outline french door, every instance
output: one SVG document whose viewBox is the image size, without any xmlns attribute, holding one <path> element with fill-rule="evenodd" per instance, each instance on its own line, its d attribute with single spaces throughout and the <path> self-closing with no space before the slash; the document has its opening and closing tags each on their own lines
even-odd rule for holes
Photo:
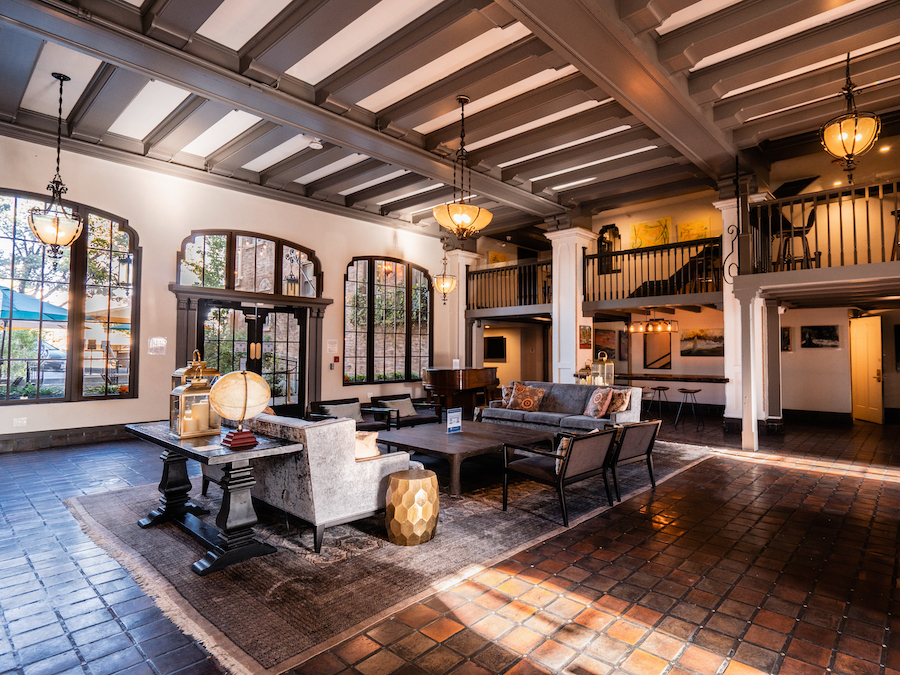
<svg viewBox="0 0 900 675">
<path fill-rule="evenodd" d="M 200 301 L 198 315 L 202 335 L 202 355 L 207 364 L 223 373 L 246 370 L 260 374 L 268 383 L 272 392 L 270 406 L 285 414 L 302 413 L 305 408 L 306 374 L 306 322 L 307 310 L 301 308 L 244 306 L 237 301 Z"/>
</svg>

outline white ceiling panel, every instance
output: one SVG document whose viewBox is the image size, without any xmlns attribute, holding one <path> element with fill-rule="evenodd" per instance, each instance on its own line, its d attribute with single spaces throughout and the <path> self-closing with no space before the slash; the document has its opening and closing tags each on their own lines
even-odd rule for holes
<svg viewBox="0 0 900 675">
<path fill-rule="evenodd" d="M 496 164 L 500 168 L 504 168 L 555 152 L 577 146 L 595 140 L 631 129 L 631 125 L 623 125 L 609 130 L 595 134 L 573 141 L 548 148 L 534 153 L 505 162 Z"/>
<path fill-rule="evenodd" d="M 602 101 L 588 101 L 568 109 L 552 114 L 531 122 L 505 131 L 467 145 L 467 150 L 475 150 L 479 148 L 487 146 L 565 118 L 610 102 L 614 99 L 609 98 Z"/>
<path fill-rule="evenodd" d="M 271 20 L 289 4 L 291 0 L 225 0 L 197 31 L 198 34 L 231 49 L 237 51 L 268 24 Z"/>
<path fill-rule="evenodd" d="M 354 153 L 342 159 L 332 163 L 318 170 L 297 178 L 294 182 L 301 184 L 307 184 L 346 168 L 368 159 L 368 156 L 360 153 Z"/>
<path fill-rule="evenodd" d="M 512 84 L 486 96 L 473 100 L 467 104 L 467 114 L 474 114 L 533 90 L 574 73 L 578 70 L 572 65 L 557 69 L 548 69 Z M 444 127 L 458 120 L 460 116 L 459 111 L 455 110 L 416 127 L 415 131 L 422 134 L 427 134 Z"/>
<path fill-rule="evenodd" d="M 52 77 L 53 72 L 63 73 L 72 79 L 64 84 L 62 116 L 67 117 L 101 64 L 100 60 L 54 43 L 45 43 L 43 47 L 21 102 L 21 108 L 45 114 L 56 118 L 59 111 L 59 81 Z"/>
<path fill-rule="evenodd" d="M 481 59 L 529 35 L 530 31 L 520 23 L 516 22 L 504 28 L 494 28 L 465 43 L 445 54 L 440 58 L 419 68 L 388 86 L 358 102 L 358 106 L 376 113 L 397 102 Z"/>
<path fill-rule="evenodd" d="M 373 47 L 441 2 L 441 0 L 383 0 L 286 71 L 288 75 L 314 85 Z"/>
<path fill-rule="evenodd" d="M 398 201 L 434 190 L 444 186 L 443 182 L 430 185 L 429 186 L 393 197 L 391 199 L 377 202 L 378 207 L 379 206 Z"/>
<path fill-rule="evenodd" d="M 657 145 L 650 145 L 634 150 L 617 154 L 600 159 L 545 174 L 531 178 L 532 181 L 538 181 L 561 175 L 585 168 L 605 163 L 649 151 L 657 148 Z"/>
<path fill-rule="evenodd" d="M 743 0 L 702 0 L 689 6 L 670 15 L 655 31 L 660 35 L 664 35 L 677 29 L 699 20 L 721 10 L 739 3 Z"/>
<path fill-rule="evenodd" d="M 111 126 L 108 132 L 139 140 L 143 139 L 154 129 L 189 96 L 189 92 L 157 80 L 153 80 L 147 84 Z"/>
<path fill-rule="evenodd" d="M 298 134 L 292 138 L 244 165 L 241 167 L 250 171 L 261 172 L 283 160 L 307 148 L 313 137 L 302 134 Z"/>
<path fill-rule="evenodd" d="M 256 124 L 262 118 L 242 111 L 235 110 L 229 113 L 182 149 L 183 152 L 205 157 L 211 154 Z"/>
<path fill-rule="evenodd" d="M 338 193 L 343 196 L 349 195 L 394 179 L 410 173 L 408 170 L 401 169 L 379 178 L 368 181 Z"/>
</svg>

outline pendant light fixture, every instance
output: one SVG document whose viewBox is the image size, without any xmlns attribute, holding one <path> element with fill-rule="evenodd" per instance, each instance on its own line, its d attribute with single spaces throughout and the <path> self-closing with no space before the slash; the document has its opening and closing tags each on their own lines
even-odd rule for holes
<svg viewBox="0 0 900 675">
<path fill-rule="evenodd" d="M 443 304 L 446 304 L 447 294 L 451 293 L 457 287 L 457 280 L 456 276 L 447 274 L 447 268 L 448 260 L 445 253 L 443 260 L 443 269 L 441 274 L 433 277 L 433 285 L 436 291 L 443 294 Z"/>
<path fill-rule="evenodd" d="M 473 205 L 465 200 L 471 200 L 471 170 L 469 166 L 469 155 L 465 148 L 464 107 L 470 100 L 468 96 L 460 95 L 456 98 L 461 107 L 461 122 L 460 145 L 455 155 L 454 166 L 453 201 L 448 204 L 442 204 L 434 207 L 432 211 L 434 217 L 440 225 L 451 232 L 459 239 L 464 239 L 487 226 L 491 221 L 493 216 L 490 211 Z M 468 188 L 466 184 L 466 178 L 468 174 Z M 457 186 L 457 174 L 460 178 Z"/>
<path fill-rule="evenodd" d="M 850 56 L 848 52 L 846 64 L 846 82 L 842 90 L 847 106 L 845 113 L 830 120 L 820 128 L 820 139 L 825 150 L 840 161 L 848 175 L 848 183 L 853 184 L 852 172 L 856 167 L 855 159 L 869 151 L 876 142 L 881 129 L 881 121 L 874 113 L 857 111 L 853 91 L 855 87 L 850 78 Z"/>
<path fill-rule="evenodd" d="M 80 236 L 83 226 L 81 215 L 74 209 L 67 209 L 62 205 L 61 198 L 68 191 L 61 179 L 60 169 L 63 87 L 65 82 L 71 79 L 62 73 L 52 73 L 53 77 L 59 81 L 59 99 L 56 162 L 56 174 L 46 188 L 52 193 L 51 201 L 43 207 L 35 207 L 29 210 L 28 223 L 34 235 L 50 249 L 49 256 L 54 259 L 54 270 L 58 260 L 62 255 L 60 248 L 69 246 Z"/>
</svg>

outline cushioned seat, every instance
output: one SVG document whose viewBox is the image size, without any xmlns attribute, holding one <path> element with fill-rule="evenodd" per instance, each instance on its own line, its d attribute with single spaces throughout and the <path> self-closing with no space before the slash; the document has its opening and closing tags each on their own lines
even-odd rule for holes
<svg viewBox="0 0 900 675">
<path fill-rule="evenodd" d="M 397 428 L 413 426 L 421 424 L 436 423 L 440 422 L 442 418 L 441 405 L 417 401 L 412 401 L 408 394 L 372 396 L 372 408 L 381 408 L 392 409 L 391 418 L 393 425 Z M 403 405 L 407 401 L 411 401 L 413 414 L 404 415 L 404 408 L 408 409 L 408 405 Z"/>
<path fill-rule="evenodd" d="M 496 420 L 522 421 L 526 415 L 526 411 L 491 407 L 482 410 L 482 421 Z"/>
<path fill-rule="evenodd" d="M 315 421 L 326 419 L 332 419 L 345 417 L 355 420 L 357 431 L 373 431 L 388 430 L 390 426 L 390 413 L 380 409 L 376 410 L 370 405 L 361 404 L 358 398 L 341 399 L 311 402 L 309 406 L 308 419 Z"/>
<path fill-rule="evenodd" d="M 595 429 L 603 429 L 609 421 L 585 415 L 569 415 L 559 422 L 559 426 L 567 428 L 588 431 Z"/>
<path fill-rule="evenodd" d="M 571 416 L 569 413 L 559 412 L 548 412 L 539 411 L 530 413 L 529 420 L 535 423 L 544 424 L 555 426 L 559 426 L 562 420 L 569 418 Z"/>
</svg>

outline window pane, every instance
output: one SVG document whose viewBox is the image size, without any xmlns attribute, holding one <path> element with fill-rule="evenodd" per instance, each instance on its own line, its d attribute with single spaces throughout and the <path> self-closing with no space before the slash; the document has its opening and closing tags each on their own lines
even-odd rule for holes
<svg viewBox="0 0 900 675">
<path fill-rule="evenodd" d="M 203 286 L 213 288 L 225 288 L 226 251 L 227 241 L 227 236 L 223 235 L 210 235 L 205 237 L 203 279 Z"/>
<path fill-rule="evenodd" d="M 317 297 L 315 265 L 308 257 L 306 253 L 284 245 L 282 266 L 283 272 L 283 294 L 302 297 Z"/>
<path fill-rule="evenodd" d="M 236 239 L 235 262 L 235 289 L 240 291 L 264 293 L 274 293 L 274 283 L 275 241 L 253 237 L 239 236 Z"/>
</svg>

